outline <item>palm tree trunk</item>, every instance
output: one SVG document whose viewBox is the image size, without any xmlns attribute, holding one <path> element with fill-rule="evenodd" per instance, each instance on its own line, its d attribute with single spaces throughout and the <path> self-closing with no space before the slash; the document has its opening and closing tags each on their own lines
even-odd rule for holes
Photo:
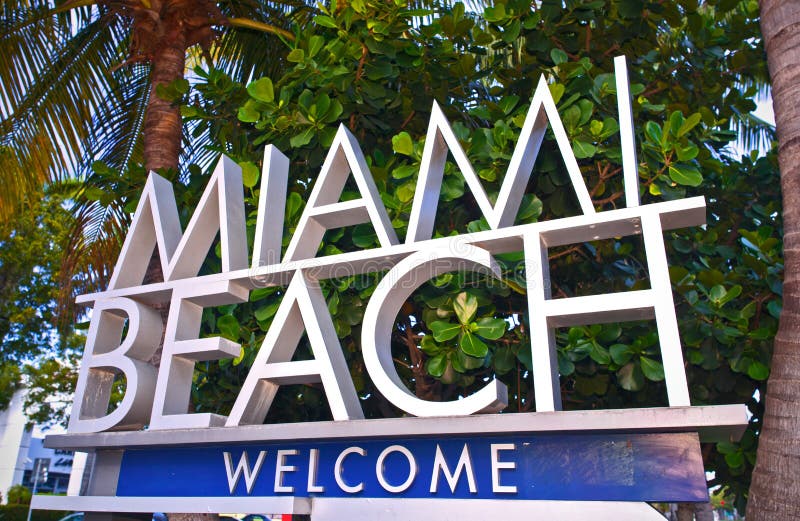
<svg viewBox="0 0 800 521">
<path fill-rule="evenodd" d="M 748 521 L 800 519 L 800 3 L 796 0 L 760 0 L 762 30 L 768 59 L 779 144 L 778 153 L 783 203 L 784 239 L 784 268 L 783 305 L 778 332 L 775 338 L 770 375 L 765 396 L 765 414 L 760 433 L 756 464 L 753 474 L 746 517 Z"/>
<path fill-rule="evenodd" d="M 182 119 L 178 107 L 158 96 L 156 90 L 159 85 L 165 85 L 184 76 L 186 52 L 190 42 L 187 37 L 187 28 L 182 16 L 186 14 L 185 10 L 175 9 L 170 0 L 151 2 L 152 11 L 160 14 L 160 18 L 156 23 L 156 33 L 159 37 L 151 60 L 152 72 L 152 83 L 144 123 L 144 152 L 145 166 L 148 171 L 164 168 L 178 169 L 182 136 Z M 219 519 L 218 514 L 198 513 L 169 513 L 169 519 L 173 521 L 213 521 Z M 151 257 L 145 277 L 145 283 L 163 280 L 160 260 L 157 251 Z M 155 306 L 160 313 L 165 327 L 169 310 L 169 304 Z M 150 363 L 159 366 L 164 339 L 162 334 L 161 344 Z"/>
<path fill-rule="evenodd" d="M 179 108 L 168 101 L 161 99 L 156 92 L 158 85 L 166 85 L 177 79 L 184 77 L 186 51 L 188 46 L 186 25 L 182 17 L 186 11 L 173 8 L 171 0 L 163 2 L 152 2 L 152 11 L 160 14 L 154 32 L 158 36 L 151 61 L 152 67 L 152 83 L 144 123 L 144 153 L 145 165 L 148 171 L 163 168 L 178 169 L 182 134 L 182 122 Z"/>
</svg>

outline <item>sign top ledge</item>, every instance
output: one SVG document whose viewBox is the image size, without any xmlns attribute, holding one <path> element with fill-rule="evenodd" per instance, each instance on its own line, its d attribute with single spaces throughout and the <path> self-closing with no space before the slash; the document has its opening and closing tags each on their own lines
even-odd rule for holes
<svg viewBox="0 0 800 521">
<path fill-rule="evenodd" d="M 337 439 L 477 435 L 500 435 L 516 433 L 539 434 L 553 433 L 672 432 L 698 432 L 703 442 L 727 441 L 740 438 L 748 423 L 747 406 L 742 404 L 726 405 L 542 412 L 490 414 L 450 417 L 413 417 L 278 424 L 269 424 L 232 427 L 214 427 L 201 430 L 184 429 L 104 432 L 99 433 L 50 435 L 46 437 L 45 446 L 49 448 L 79 450 L 172 446 L 181 446 L 235 443 L 295 441 L 299 439 L 312 440 L 333 440 Z"/>
</svg>

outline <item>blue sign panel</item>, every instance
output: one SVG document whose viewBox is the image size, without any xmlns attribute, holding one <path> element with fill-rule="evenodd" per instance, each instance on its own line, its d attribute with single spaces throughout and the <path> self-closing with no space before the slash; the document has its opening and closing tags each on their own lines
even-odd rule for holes
<svg viewBox="0 0 800 521">
<path fill-rule="evenodd" d="M 577 500 L 686 502 L 707 500 L 708 496 L 697 434 L 532 434 L 488 437 L 385 439 L 360 439 L 289 443 L 267 442 L 242 445 L 173 448 L 128 449 L 123 456 L 116 496 L 150 497 L 309 496 L 337 497 Z"/>
</svg>

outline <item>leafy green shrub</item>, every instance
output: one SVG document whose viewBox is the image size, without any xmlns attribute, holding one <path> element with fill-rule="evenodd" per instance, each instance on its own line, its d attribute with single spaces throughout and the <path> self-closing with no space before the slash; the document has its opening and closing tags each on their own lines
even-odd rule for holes
<svg viewBox="0 0 800 521">
<path fill-rule="evenodd" d="M 28 488 L 20 484 L 10 487 L 7 493 L 8 500 L 8 504 L 13 505 L 30 505 L 32 493 Z"/>
<path fill-rule="evenodd" d="M 0 521 L 26 521 L 29 509 L 28 505 L 18 504 L 8 504 L 6 505 L 0 505 Z M 57 521 L 71 512 L 60 511 L 38 510 L 33 510 L 31 514 L 31 521 Z M 9 498 L 11 497 L 9 492 Z"/>
</svg>

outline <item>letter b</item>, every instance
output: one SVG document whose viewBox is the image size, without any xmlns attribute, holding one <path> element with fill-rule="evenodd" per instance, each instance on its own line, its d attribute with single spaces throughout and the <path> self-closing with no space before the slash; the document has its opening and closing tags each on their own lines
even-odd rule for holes
<svg viewBox="0 0 800 521">
<path fill-rule="evenodd" d="M 68 433 L 85 433 L 100 432 L 112 429 L 138 429 L 148 422 L 158 370 L 147 363 L 158 347 L 163 331 L 160 314 L 150 307 L 127 298 L 115 298 L 110 300 L 100 300 L 95 304 L 77 384 L 73 408 L 68 429 Z M 115 378 L 119 374 L 124 374 L 126 385 L 124 397 L 114 411 L 107 413 Z M 122 336 L 127 320 L 127 332 L 123 341 Z"/>
</svg>

